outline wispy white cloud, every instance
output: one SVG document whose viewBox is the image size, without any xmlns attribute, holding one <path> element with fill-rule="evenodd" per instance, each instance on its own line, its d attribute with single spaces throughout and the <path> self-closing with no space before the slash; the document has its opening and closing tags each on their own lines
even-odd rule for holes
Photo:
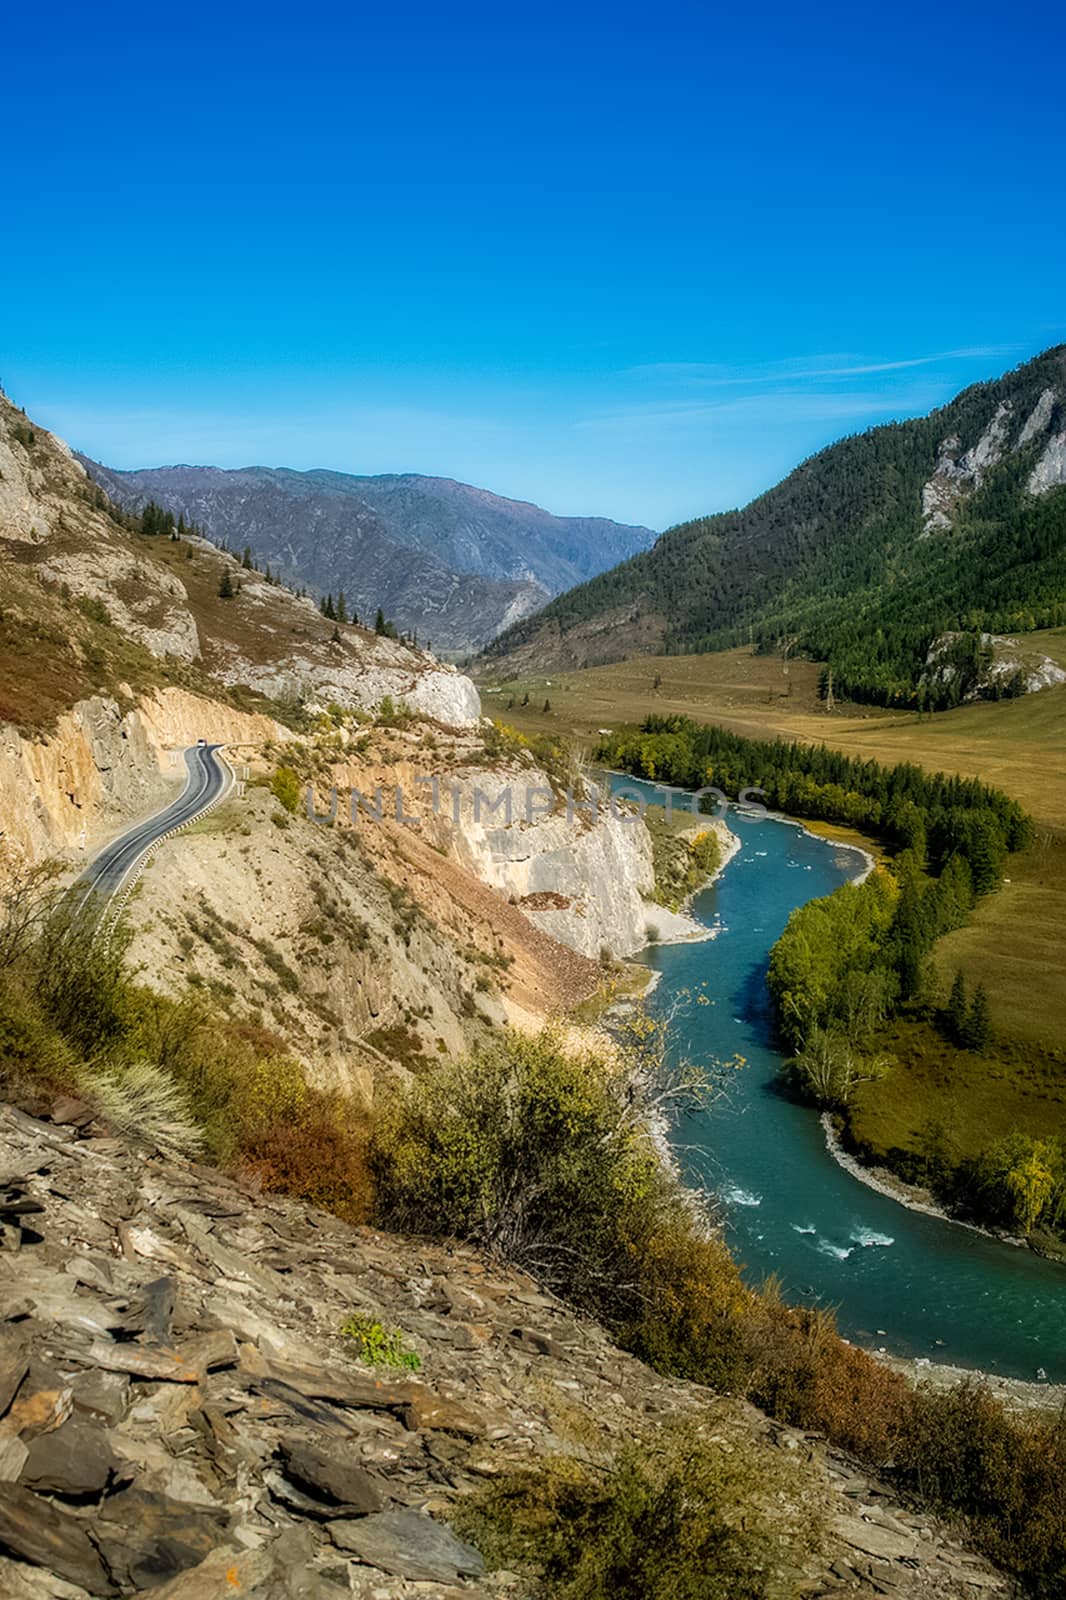
<svg viewBox="0 0 1066 1600">
<path fill-rule="evenodd" d="M 722 427 L 777 427 L 796 423 L 859 424 L 925 412 L 943 400 L 941 389 L 931 383 L 888 394 L 874 390 L 835 392 L 794 390 L 771 393 L 760 393 L 719 400 L 668 401 L 619 407 L 576 420 L 574 427 L 584 430 L 620 431 L 633 428 Z"/>
<path fill-rule="evenodd" d="M 996 358 L 1011 354 L 1015 347 L 999 345 L 965 347 L 918 356 L 880 361 L 864 361 L 852 355 L 838 354 L 786 359 L 740 367 L 708 362 L 672 362 L 646 363 L 626 369 L 622 376 L 688 382 L 703 386 L 737 387 L 878 375 L 961 360 Z"/>
</svg>

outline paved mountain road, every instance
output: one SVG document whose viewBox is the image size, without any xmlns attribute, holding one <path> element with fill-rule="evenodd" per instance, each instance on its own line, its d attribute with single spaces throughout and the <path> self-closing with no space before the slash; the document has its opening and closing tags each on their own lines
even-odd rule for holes
<svg viewBox="0 0 1066 1600">
<path fill-rule="evenodd" d="M 175 829 L 200 817 L 228 792 L 233 782 L 232 770 L 219 754 L 222 745 L 195 745 L 184 750 L 187 773 L 186 786 L 181 796 L 162 811 L 136 825 L 104 848 L 93 860 L 69 891 L 72 917 L 78 917 L 90 907 L 93 916 L 103 917 L 112 902 L 130 882 L 156 844 Z"/>
</svg>

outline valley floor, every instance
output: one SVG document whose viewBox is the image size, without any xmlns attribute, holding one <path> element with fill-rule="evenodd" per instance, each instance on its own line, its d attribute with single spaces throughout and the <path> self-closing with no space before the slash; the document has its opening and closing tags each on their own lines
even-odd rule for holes
<svg viewBox="0 0 1066 1600">
<path fill-rule="evenodd" d="M 818 696 L 819 666 L 809 661 L 790 661 L 786 675 L 780 660 L 737 649 L 704 656 L 644 657 L 555 676 L 499 683 L 485 673 L 480 684 L 487 712 L 525 732 L 566 731 L 591 752 L 601 730 L 639 722 L 650 714 L 680 714 L 752 737 L 819 743 L 888 765 L 904 762 L 982 779 L 1018 799 L 1037 821 L 1037 843 L 1009 863 L 1007 882 L 980 903 L 967 925 L 938 942 L 934 956 L 944 992 L 960 969 L 971 991 L 980 981 L 988 991 L 996 1042 L 989 1056 L 948 1051 L 929 1028 L 901 1023 L 897 1043 L 902 1067 L 880 1084 L 863 1086 L 853 1114 L 853 1136 L 880 1160 L 893 1149 L 915 1152 L 930 1125 L 942 1125 L 964 1156 L 978 1137 L 984 1142 L 1016 1127 L 1066 1137 L 1066 1077 L 1059 1052 L 1066 1033 L 1066 687 L 1051 688 L 1017 700 L 975 703 L 929 717 L 845 704 L 829 714 Z M 1026 637 L 1045 654 L 1066 662 L 1066 630 L 1056 629 Z"/>
</svg>

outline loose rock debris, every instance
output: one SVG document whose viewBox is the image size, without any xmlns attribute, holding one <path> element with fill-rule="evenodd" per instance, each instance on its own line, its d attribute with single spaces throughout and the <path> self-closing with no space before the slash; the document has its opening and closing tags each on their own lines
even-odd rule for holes
<svg viewBox="0 0 1066 1600">
<path fill-rule="evenodd" d="M 774 1424 L 749 1405 L 655 1375 L 526 1278 L 488 1264 L 470 1251 L 387 1236 L 248 1189 L 217 1172 L 107 1138 L 69 1102 L 52 1123 L 0 1106 L 0 1595 L 5 1600 L 73 1600 L 150 1593 L 162 1600 L 209 1600 L 237 1594 L 264 1600 L 525 1595 L 536 1591 L 513 1573 L 488 1571 L 482 1555 L 448 1526 L 457 1501 L 497 1475 L 562 1451 L 587 1460 L 590 1438 L 607 1454 L 641 1430 L 675 1418 L 704 1418 L 797 1454 L 803 1497 L 830 1513 L 831 1547 L 815 1558 L 798 1594 L 956 1599 L 1011 1593 L 1008 1581 L 850 1460 L 811 1436 Z M 424 1363 L 418 1379 L 375 1372 L 354 1358 L 339 1328 L 355 1312 L 401 1329 Z"/>
</svg>

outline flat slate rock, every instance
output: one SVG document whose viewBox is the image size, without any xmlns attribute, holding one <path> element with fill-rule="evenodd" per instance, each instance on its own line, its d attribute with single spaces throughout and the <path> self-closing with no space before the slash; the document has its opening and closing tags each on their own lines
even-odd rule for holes
<svg viewBox="0 0 1066 1600">
<path fill-rule="evenodd" d="M 236 1343 L 229 1329 L 208 1333 L 179 1347 L 160 1347 L 95 1340 L 89 1349 L 88 1359 L 98 1367 L 109 1372 L 122 1373 L 149 1381 L 163 1381 L 188 1384 L 199 1384 L 208 1372 L 223 1367 L 236 1365 L 238 1357 Z"/>
<path fill-rule="evenodd" d="M 40 1434 L 29 1443 L 27 1458 L 20 1474 L 22 1484 L 39 1492 L 72 1496 L 98 1494 L 104 1491 L 114 1477 L 124 1475 L 123 1465 L 114 1454 L 104 1431 L 90 1423 L 72 1419 L 53 1432 Z"/>
<path fill-rule="evenodd" d="M 868 1521 L 838 1516 L 834 1521 L 833 1530 L 850 1546 L 868 1555 L 891 1561 L 905 1559 L 912 1559 L 918 1554 L 919 1542 L 914 1534 L 896 1531 Z"/>
<path fill-rule="evenodd" d="M 380 1512 L 387 1502 L 373 1476 L 355 1457 L 350 1447 L 346 1450 L 344 1446 L 328 1450 L 299 1441 L 281 1444 L 281 1458 L 286 1476 L 300 1488 L 332 1504 L 335 1510 L 341 1508 L 350 1515 L 359 1516 Z"/>
<path fill-rule="evenodd" d="M 147 1342 L 153 1344 L 166 1344 L 171 1338 L 177 1299 L 177 1284 L 173 1277 L 165 1276 L 144 1285 L 124 1319 L 126 1330 L 141 1333 Z"/>
<path fill-rule="evenodd" d="M 18 1337 L 7 1334 L 0 1338 L 0 1418 L 7 1411 L 25 1376 L 29 1366 L 29 1355 L 22 1340 Z"/>
<path fill-rule="evenodd" d="M 260 1597 L 264 1600 L 272 1600 L 286 1591 L 278 1585 L 274 1560 L 270 1549 L 245 1550 L 223 1545 L 214 1550 L 201 1562 L 149 1591 L 153 1600 L 220 1600 L 224 1597 Z"/>
<path fill-rule="evenodd" d="M 330 1536 L 338 1547 L 354 1554 L 358 1559 L 391 1575 L 422 1582 L 455 1583 L 462 1578 L 480 1576 L 484 1571 L 484 1560 L 476 1549 L 458 1538 L 448 1527 L 419 1512 L 398 1510 L 371 1515 L 356 1521 L 337 1520 L 329 1525 Z"/>
<path fill-rule="evenodd" d="M 130 1386 L 128 1375 L 104 1372 L 96 1369 L 90 1370 L 71 1379 L 70 1384 L 75 1410 L 96 1416 L 113 1425 L 120 1423 L 125 1417 L 129 1407 Z"/>
<path fill-rule="evenodd" d="M 180 1502 L 162 1494 L 131 1488 L 106 1498 L 94 1516 L 93 1533 L 109 1569 L 124 1589 L 152 1589 L 201 1563 L 223 1540 L 229 1519 L 225 1513 Z"/>
<path fill-rule="evenodd" d="M 46 1568 L 72 1583 L 80 1585 L 94 1595 L 110 1596 L 118 1592 L 87 1530 L 87 1525 L 65 1509 L 40 1498 L 29 1489 L 17 1484 L 0 1484 L 0 1549 L 27 1562 Z"/>
</svg>

